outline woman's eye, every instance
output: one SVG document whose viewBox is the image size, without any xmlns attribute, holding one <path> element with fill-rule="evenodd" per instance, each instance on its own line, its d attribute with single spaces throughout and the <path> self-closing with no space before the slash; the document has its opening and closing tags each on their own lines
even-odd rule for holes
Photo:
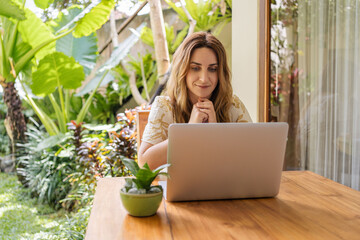
<svg viewBox="0 0 360 240">
<path fill-rule="evenodd" d="M 216 72 L 217 70 L 217 68 L 209 68 L 209 71 L 212 72 Z"/>
<path fill-rule="evenodd" d="M 199 71 L 201 69 L 198 67 L 192 67 L 190 68 L 194 71 Z"/>
</svg>

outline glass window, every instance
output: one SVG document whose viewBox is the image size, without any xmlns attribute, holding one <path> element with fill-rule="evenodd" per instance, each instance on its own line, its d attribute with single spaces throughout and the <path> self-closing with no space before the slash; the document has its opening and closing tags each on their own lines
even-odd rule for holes
<svg viewBox="0 0 360 240">
<path fill-rule="evenodd" d="M 360 186 L 360 103 L 359 95 L 360 89 L 360 0 L 271 0 L 271 31 L 270 102 L 271 106 L 270 111 L 271 121 L 289 122 L 289 132 L 285 163 L 285 170 L 309 170 L 359 190 Z"/>
</svg>

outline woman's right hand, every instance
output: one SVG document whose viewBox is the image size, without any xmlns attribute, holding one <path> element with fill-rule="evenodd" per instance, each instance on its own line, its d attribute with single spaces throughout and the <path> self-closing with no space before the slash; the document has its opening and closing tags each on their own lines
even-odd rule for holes
<svg viewBox="0 0 360 240">
<path fill-rule="evenodd" d="M 207 114 L 203 112 L 194 104 L 192 110 L 188 124 L 189 123 L 203 123 L 208 122 L 209 117 L 208 114 Z"/>
</svg>

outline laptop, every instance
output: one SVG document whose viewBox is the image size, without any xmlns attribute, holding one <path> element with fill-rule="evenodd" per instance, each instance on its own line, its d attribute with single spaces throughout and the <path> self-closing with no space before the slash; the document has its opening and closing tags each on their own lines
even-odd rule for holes
<svg viewBox="0 0 360 240">
<path fill-rule="evenodd" d="M 288 123 L 206 123 L 208 124 L 171 124 L 168 131 L 168 150 L 167 155 L 168 161 L 171 165 L 168 169 L 169 179 L 162 183 L 166 200 L 171 201 L 184 201 L 230 199 L 274 197 L 279 191 L 287 138 L 288 128 Z"/>
</svg>

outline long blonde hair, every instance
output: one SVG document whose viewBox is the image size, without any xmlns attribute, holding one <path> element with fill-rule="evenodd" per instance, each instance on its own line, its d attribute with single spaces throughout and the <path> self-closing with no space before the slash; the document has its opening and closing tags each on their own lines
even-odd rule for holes
<svg viewBox="0 0 360 240">
<path fill-rule="evenodd" d="M 212 94 L 210 99 L 213 103 L 218 123 L 219 122 L 230 122 L 229 110 L 231 106 L 233 93 L 231 82 L 231 74 L 227 63 L 226 52 L 221 42 L 211 34 L 206 32 L 196 32 L 186 38 L 176 51 L 173 57 L 172 70 L 166 89 L 167 94 L 170 98 L 173 106 L 173 112 L 175 123 L 186 123 L 189 121 L 192 109 L 192 105 L 189 98 L 186 83 L 186 76 L 189 70 L 190 62 L 191 57 L 195 49 L 204 47 L 213 50 L 217 57 L 218 65 L 218 83 Z"/>
</svg>

